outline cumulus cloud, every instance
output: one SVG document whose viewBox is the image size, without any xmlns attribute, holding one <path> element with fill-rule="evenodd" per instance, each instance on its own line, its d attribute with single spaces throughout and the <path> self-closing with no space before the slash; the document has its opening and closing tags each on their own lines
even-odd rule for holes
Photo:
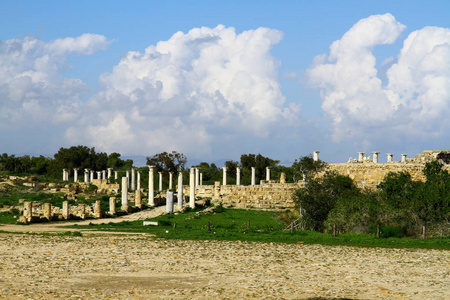
<svg viewBox="0 0 450 300">
<path fill-rule="evenodd" d="M 390 14 L 371 16 L 358 22 L 340 39 L 331 44 L 329 55 L 321 55 L 315 58 L 312 66 L 307 71 L 309 85 L 320 89 L 322 100 L 322 109 L 331 118 L 333 125 L 333 138 L 337 141 L 349 139 L 360 139 L 362 144 L 374 139 L 387 139 L 391 136 L 427 137 L 431 128 L 439 136 L 449 124 L 445 116 L 449 113 L 450 91 L 450 32 L 449 28 L 427 27 L 413 32 L 404 40 L 403 47 L 393 62 L 391 58 L 380 68 L 386 70 L 387 84 L 382 83 L 373 52 L 373 47 L 393 43 L 399 38 L 405 27 Z"/>
<path fill-rule="evenodd" d="M 86 91 L 87 87 L 79 78 L 64 78 L 60 72 L 65 68 L 68 55 L 89 55 L 99 50 L 106 49 L 110 43 L 104 36 L 93 34 L 84 34 L 78 37 L 60 39 L 49 42 L 45 42 L 32 37 L 27 37 L 22 40 L 16 39 L 4 41 L 0 41 L 0 100 L 0 128 L 16 127 L 31 128 L 43 123 L 58 124 L 72 121 L 79 116 L 80 95 Z"/>
<path fill-rule="evenodd" d="M 194 28 L 187 33 L 177 32 L 169 39 L 148 47 L 144 52 L 128 52 L 114 68 L 112 72 L 103 74 L 100 79 L 103 88 L 84 105 L 84 116 L 76 126 L 67 130 L 66 137 L 74 143 L 87 139 L 93 144 L 101 143 L 105 151 L 117 151 L 140 154 L 146 154 L 160 151 L 175 150 L 196 155 L 211 154 L 212 150 L 223 151 L 221 147 L 224 141 L 235 143 L 249 136 L 266 137 L 273 135 L 275 124 L 292 124 L 297 122 L 298 108 L 294 105 L 286 105 L 277 79 L 279 63 L 270 53 L 271 48 L 282 39 L 282 32 L 264 27 L 236 34 L 234 28 L 219 25 L 215 28 Z"/>
</svg>

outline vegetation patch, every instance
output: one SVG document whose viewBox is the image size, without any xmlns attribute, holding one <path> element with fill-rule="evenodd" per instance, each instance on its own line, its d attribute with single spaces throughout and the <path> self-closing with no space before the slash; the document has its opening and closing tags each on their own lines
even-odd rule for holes
<svg viewBox="0 0 450 300">
<path fill-rule="evenodd" d="M 72 228 L 106 231 L 131 232 L 149 233 L 159 238 L 191 240 L 212 240 L 245 241 L 312 244 L 339 245 L 369 247 L 420 248 L 441 249 L 450 250 L 450 237 L 446 238 L 422 239 L 390 237 L 382 238 L 376 238 L 376 234 L 361 234 L 351 233 L 341 234 L 335 237 L 331 234 L 304 230 L 287 230 L 285 223 L 279 219 L 279 213 L 236 209 L 223 209 L 221 213 L 205 214 L 195 214 L 199 211 L 194 210 L 184 213 L 163 215 L 146 221 L 157 221 L 160 226 L 143 226 L 143 221 L 129 221 L 117 223 L 91 224 L 87 226 L 78 225 Z"/>
</svg>

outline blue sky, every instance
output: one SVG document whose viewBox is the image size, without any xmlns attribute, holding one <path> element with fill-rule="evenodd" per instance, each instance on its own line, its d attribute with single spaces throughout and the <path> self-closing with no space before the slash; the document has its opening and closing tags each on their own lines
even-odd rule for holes
<svg viewBox="0 0 450 300">
<path fill-rule="evenodd" d="M 0 109 L 0 152 L 50 154 L 61 148 L 79 144 L 96 147 L 100 151 L 119 152 L 125 155 L 152 155 L 159 152 L 175 150 L 186 154 L 188 158 L 210 161 L 221 159 L 238 159 L 242 153 L 258 153 L 284 161 L 320 150 L 322 159 L 329 162 L 343 162 L 360 151 L 390 153 L 399 161 L 401 152 L 412 155 L 431 149 L 448 149 L 447 118 L 450 100 L 449 1 L 0 1 Z M 334 53 L 329 53 L 333 41 L 341 41 Z M 407 39 L 412 46 L 407 49 L 403 44 Z"/>
</svg>

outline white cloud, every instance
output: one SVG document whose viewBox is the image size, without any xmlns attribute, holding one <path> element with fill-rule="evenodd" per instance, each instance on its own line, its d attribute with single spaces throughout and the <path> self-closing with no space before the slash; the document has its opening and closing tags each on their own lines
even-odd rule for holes
<svg viewBox="0 0 450 300">
<path fill-rule="evenodd" d="M 22 40 L 17 39 L 4 41 L 0 41 L 0 100 L 0 128 L 34 128 L 42 124 L 46 127 L 49 123 L 58 124 L 73 121 L 79 114 L 80 103 L 79 98 L 82 93 L 86 91 L 86 86 L 80 79 L 72 78 L 64 78 L 60 73 L 65 66 L 67 54 L 81 55 L 89 55 L 101 49 L 106 49 L 109 43 L 104 36 L 92 34 L 85 34 L 76 38 L 65 38 L 49 42 L 45 42 L 32 37 L 28 37 Z"/>
<path fill-rule="evenodd" d="M 316 57 L 312 66 L 307 72 L 309 84 L 320 89 L 323 101 L 322 108 L 327 115 L 331 117 L 333 125 L 333 138 L 337 141 L 352 139 L 361 141 L 361 145 L 368 141 L 388 139 L 394 135 L 400 142 L 404 136 L 425 138 L 430 136 L 430 130 L 443 134 L 448 125 L 445 116 L 449 113 L 450 91 L 450 30 L 446 28 L 428 27 L 412 32 L 406 39 L 395 63 L 390 60 L 380 67 L 386 69 L 387 85 L 382 83 L 376 67 L 376 60 L 372 50 L 376 46 L 394 43 L 406 27 L 397 21 L 391 14 L 371 16 L 358 22 L 339 40 L 332 43 L 329 54 Z"/>
<path fill-rule="evenodd" d="M 149 47 L 143 52 L 128 52 L 114 68 L 112 72 L 103 74 L 100 80 L 104 88 L 89 100 L 85 107 L 84 116 L 76 126 L 77 130 L 69 129 L 66 136 L 72 143 L 83 142 L 87 138 L 90 144 L 102 144 L 104 149 L 139 154 L 146 154 L 174 150 L 181 151 L 194 157 L 203 154 L 211 154 L 211 151 L 221 151 L 226 154 L 226 149 L 219 149 L 223 139 L 230 139 L 234 144 L 249 136 L 266 137 L 283 131 L 283 123 L 297 124 L 298 107 L 294 105 L 284 106 L 285 99 L 281 92 L 277 76 L 279 63 L 270 53 L 271 48 L 281 40 L 282 32 L 267 28 L 245 31 L 238 35 L 233 28 L 220 25 L 215 28 L 194 28 L 187 33 L 177 32 L 168 40 Z M 115 136 L 128 134 L 128 141 Z"/>
</svg>

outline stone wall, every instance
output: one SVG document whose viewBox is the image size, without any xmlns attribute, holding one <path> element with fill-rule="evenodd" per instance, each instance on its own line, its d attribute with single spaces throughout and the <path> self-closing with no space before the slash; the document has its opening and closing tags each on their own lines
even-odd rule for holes
<svg viewBox="0 0 450 300">
<path fill-rule="evenodd" d="M 303 186 L 302 180 L 297 183 L 280 183 L 277 181 L 266 181 L 262 180 L 259 185 L 252 186 L 234 185 L 221 185 L 219 181 L 214 185 L 203 185 L 197 186 L 195 194 L 197 199 L 202 198 L 210 198 L 214 204 L 219 204 L 220 203 L 224 206 L 232 206 L 236 208 L 266 210 L 277 210 L 294 209 L 295 205 L 292 199 L 293 191 L 297 188 Z M 189 186 L 183 186 L 183 192 L 185 195 L 189 195 Z"/>
</svg>

